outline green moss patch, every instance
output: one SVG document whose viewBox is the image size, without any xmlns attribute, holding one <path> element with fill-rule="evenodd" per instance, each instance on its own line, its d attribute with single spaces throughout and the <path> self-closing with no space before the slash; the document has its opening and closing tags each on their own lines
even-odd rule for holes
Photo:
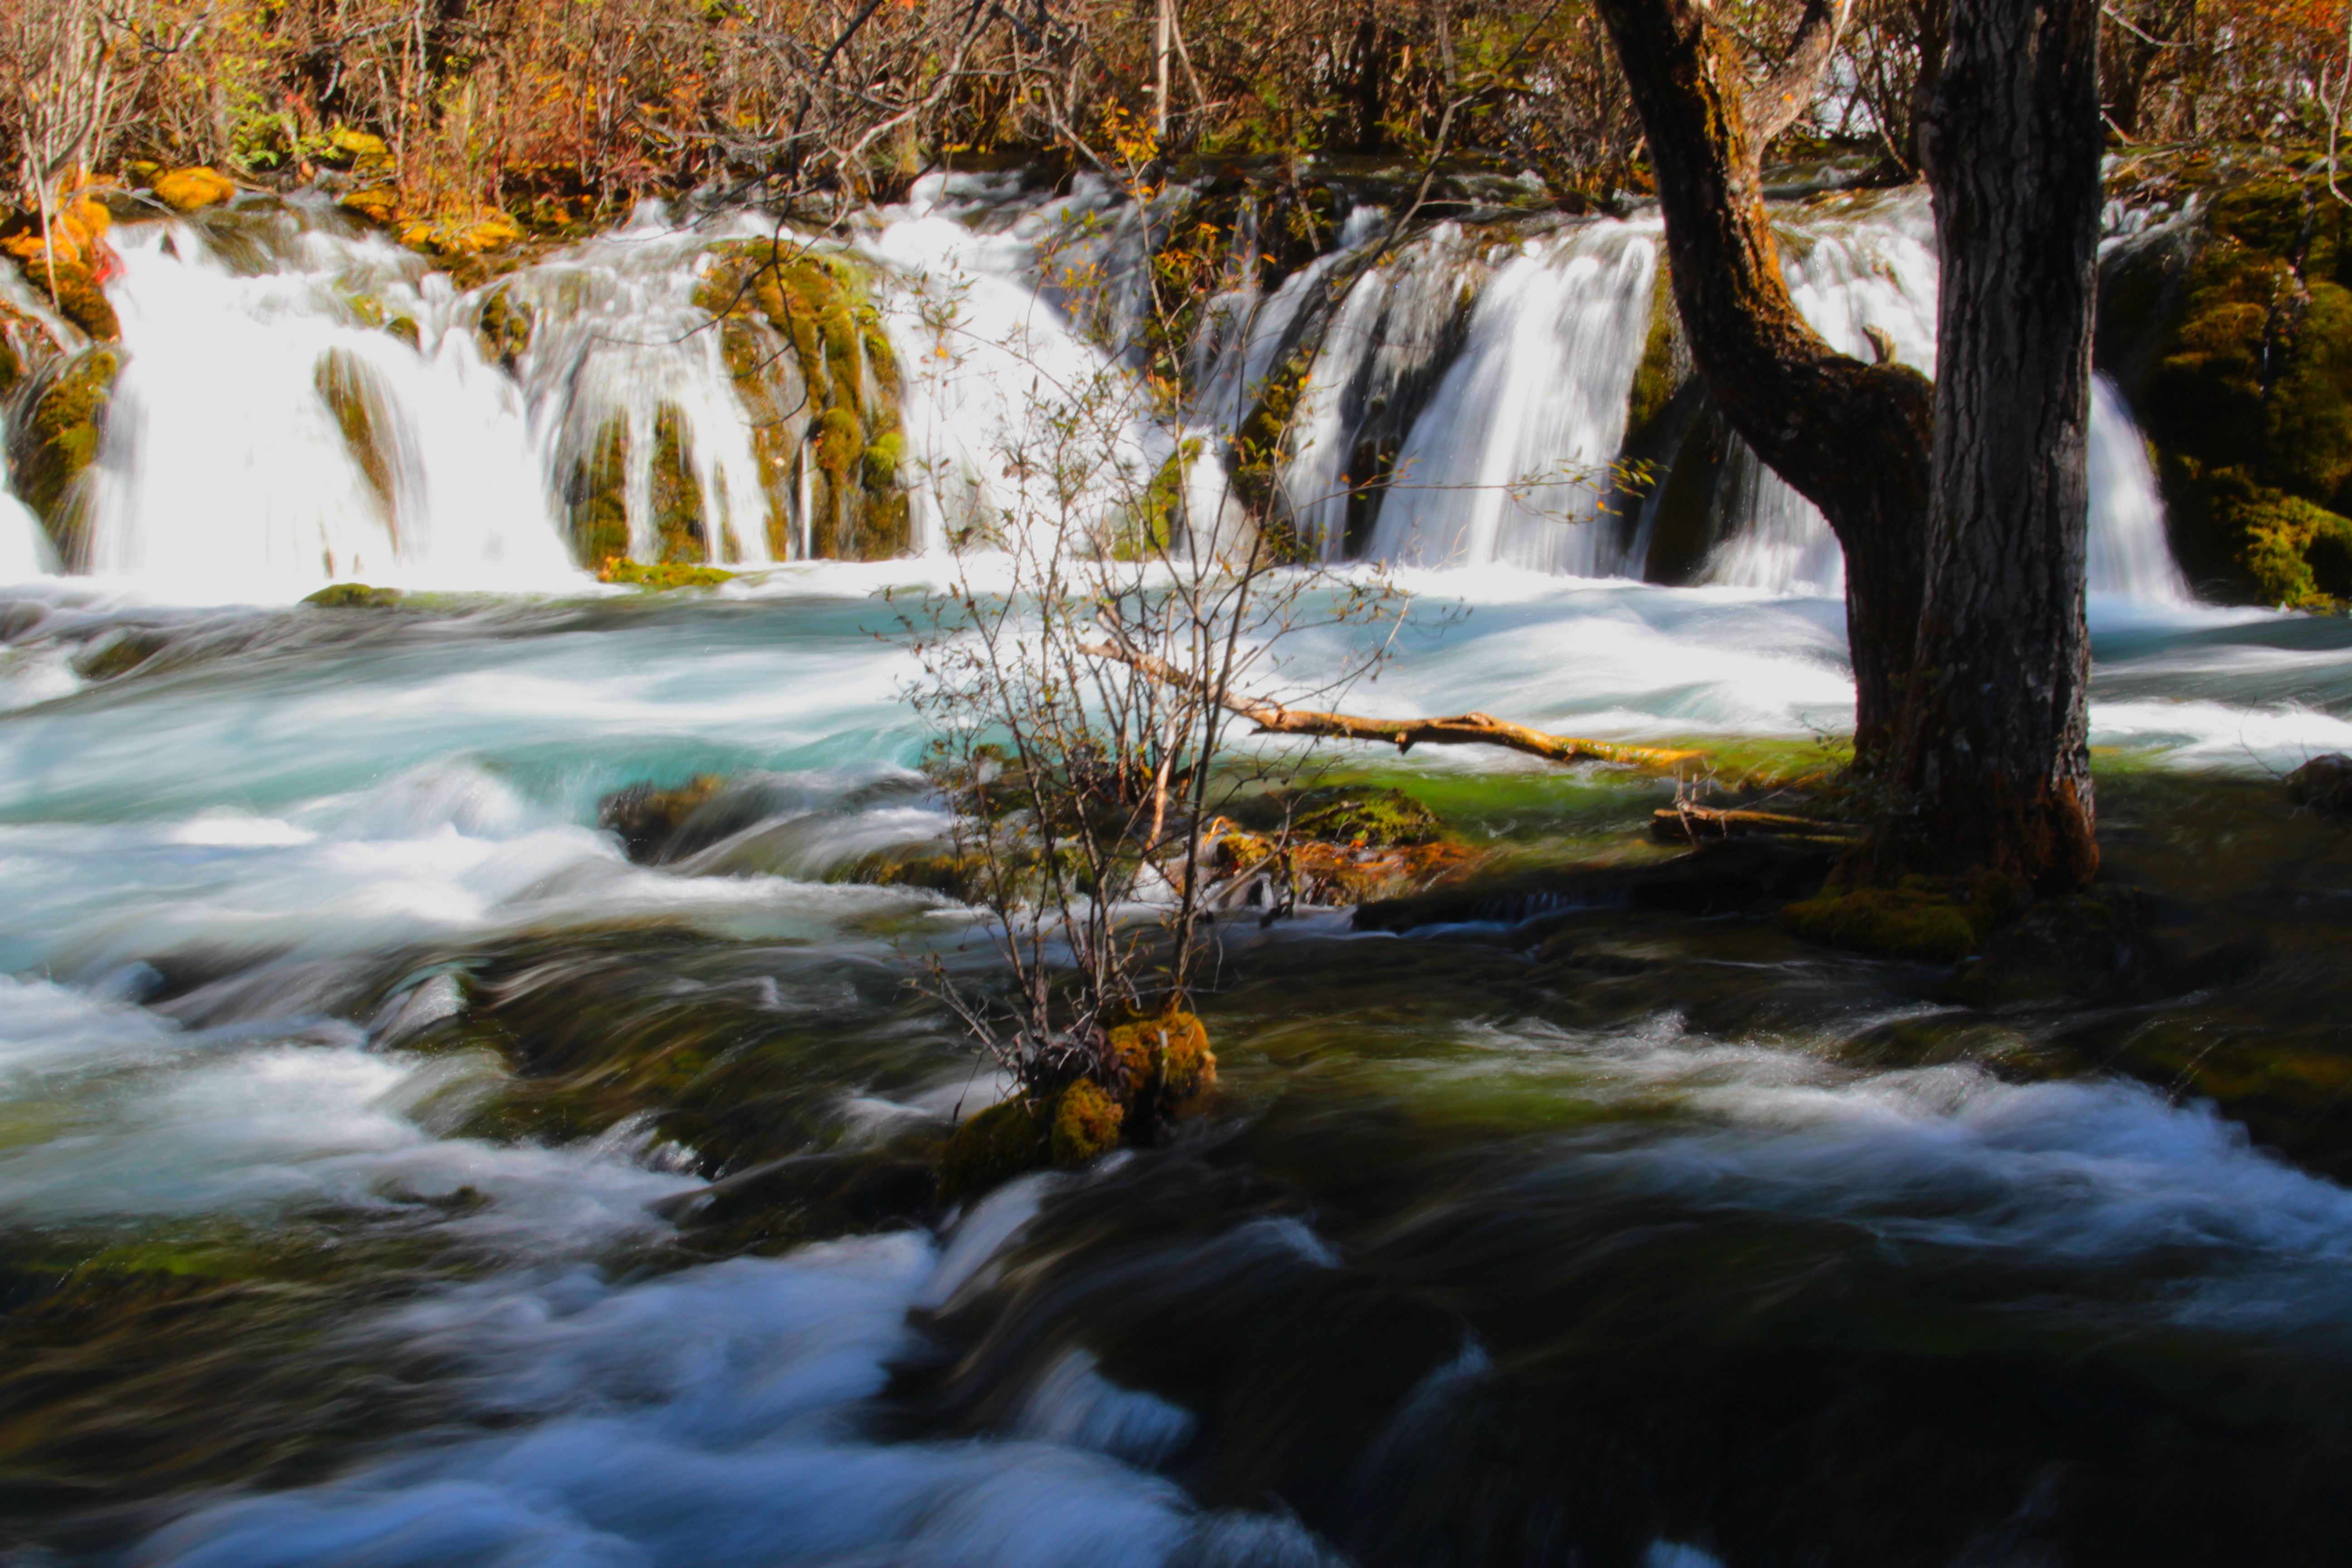
<svg viewBox="0 0 2352 1568">
<path fill-rule="evenodd" d="M 902 478 L 906 451 L 899 405 L 901 374 L 869 289 L 867 270 L 853 258 L 793 242 L 736 241 L 717 246 L 695 301 L 719 321 L 725 356 L 751 426 L 768 505 L 764 522 L 772 552 L 781 557 L 800 551 L 823 558 L 880 559 L 910 550 L 912 512 Z"/>
<path fill-rule="evenodd" d="M 1864 889 L 1790 903 L 1780 912 L 1781 923 L 1793 933 L 1811 941 L 1882 956 L 1943 963 L 1956 963 L 1975 950 L 1979 935 L 1967 912 L 1948 896 L 1929 889 Z"/>
</svg>

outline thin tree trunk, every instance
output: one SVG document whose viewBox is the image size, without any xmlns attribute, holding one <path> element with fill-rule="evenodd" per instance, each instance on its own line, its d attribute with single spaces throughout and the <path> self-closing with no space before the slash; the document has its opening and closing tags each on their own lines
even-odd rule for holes
<svg viewBox="0 0 2352 1568">
<path fill-rule="evenodd" d="M 1672 283 L 1697 369 L 1727 420 L 1764 461 L 1825 513 L 1845 552 L 1849 641 L 1857 686 L 1856 764 L 1874 771 L 1891 747 L 1912 662 L 1927 510 L 1932 400 L 1929 382 L 1907 366 L 1867 363 L 1837 353 L 1802 321 L 1789 295 L 1763 204 L 1759 161 L 1763 142 L 1803 109 L 1810 85 L 1786 66 L 1753 90 L 1730 38 L 1711 25 L 1706 0 L 1599 0 L 1648 140 L 1664 223 Z M 1843 4 L 1812 0 L 1790 67 L 1824 53 L 1843 16 Z"/>
<path fill-rule="evenodd" d="M 1935 489 L 1915 681 L 1893 777 L 1898 814 L 1882 828 L 1878 859 L 1906 870 L 1994 870 L 2045 894 L 2082 886 L 2098 865 L 2086 726 L 2086 439 L 2103 138 L 2097 85 L 2097 0 L 1960 0 L 1923 146 L 1936 201 L 1942 275 L 1935 434 Z"/>
</svg>

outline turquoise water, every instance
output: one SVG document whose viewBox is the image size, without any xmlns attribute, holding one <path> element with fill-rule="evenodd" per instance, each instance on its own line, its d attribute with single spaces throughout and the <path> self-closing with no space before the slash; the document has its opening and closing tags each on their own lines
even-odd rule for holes
<svg viewBox="0 0 2352 1568">
<path fill-rule="evenodd" d="M 995 1092 L 939 1015 L 903 986 L 919 952 L 982 964 L 968 915 L 933 895 L 840 880 L 862 854 L 939 834 L 907 708 L 888 566 L 815 570 L 714 600 L 457 601 L 400 612 L 185 609 L 26 589 L 11 603 L 0 735 L 0 1505 L 30 1551 L 140 1563 L 492 1563 L 2182 1561 L 2210 1551 L 2280 1562 L 2343 1531 L 2323 1503 L 2338 1460 L 2352 1205 L 2321 1159 L 2267 1152 L 2234 1117 L 2120 1067 L 2168 1030 L 2342 1043 L 2286 995 L 2327 996 L 2341 851 L 2273 802 L 2272 773 L 2352 740 L 2352 633 L 2343 623 L 2187 608 L 2099 608 L 2094 724 L 2115 783 L 2117 856 L 2185 885 L 2208 873 L 2163 846 L 2219 810 L 2283 924 L 2258 967 L 2186 996 L 2095 1009 L 1969 1009 L 1912 969 L 1809 951 L 1765 924 L 1615 910 L 1413 937 L 1354 932 L 1340 911 L 1233 933 L 1210 998 L 1226 1097 L 1174 1147 L 1008 1188 L 968 1215 L 936 1214 L 910 1180 L 954 1106 Z M 1806 742 L 1851 706 L 1832 602 L 1494 574 L 1423 578 L 1423 617 L 1356 710 L 1487 712 L 1607 738 Z M 1519 758 L 1422 752 L 1379 765 L 1509 840 L 1631 833 L 1672 784 L 1592 770 L 1558 781 Z M 665 868 L 632 865 L 594 820 L 606 793 L 708 773 L 764 779 L 768 818 L 729 853 Z M 670 1204 L 710 1179 L 788 1158 L 723 1225 Z M 73 662 L 134 631 L 159 649 L 130 673 L 92 681 Z M 1339 654 L 1309 640 L 1291 653 L 1302 680 Z"/>
</svg>

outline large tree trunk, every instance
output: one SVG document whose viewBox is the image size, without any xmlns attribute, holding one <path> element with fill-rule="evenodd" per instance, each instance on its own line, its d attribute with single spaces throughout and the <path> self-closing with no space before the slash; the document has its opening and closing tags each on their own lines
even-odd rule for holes
<svg viewBox="0 0 2352 1568">
<path fill-rule="evenodd" d="M 1759 163 L 1763 142 L 1799 111 L 1842 21 L 1845 0 L 1811 0 L 1787 66 L 1752 89 L 1730 39 L 1710 26 L 1706 0 L 1599 0 L 1646 134 L 1662 207 L 1672 284 L 1697 369 L 1729 423 L 1762 459 L 1825 513 L 1845 552 L 1849 641 L 1857 686 L 1856 754 L 1862 769 L 1876 769 L 1891 747 L 1909 673 L 1919 608 L 1928 499 L 1931 386 L 1918 373 L 1896 364 L 1870 364 L 1837 353 L 1801 320 L 1788 292 L 1762 201 Z"/>
<path fill-rule="evenodd" d="M 2044 893 L 2084 884 L 2098 865 L 2086 738 L 2086 437 L 2103 135 L 2096 74 L 2098 0 L 1960 0 L 1923 146 L 1936 201 L 1941 267 L 1934 451 L 1935 489 L 1914 685 L 1893 778 L 1898 814 L 1882 828 L 1877 859 L 1889 869 L 1996 871 Z"/>
</svg>

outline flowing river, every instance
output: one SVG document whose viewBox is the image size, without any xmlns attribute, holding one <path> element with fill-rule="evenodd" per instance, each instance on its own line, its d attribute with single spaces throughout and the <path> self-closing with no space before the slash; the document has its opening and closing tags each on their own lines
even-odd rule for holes
<svg viewBox="0 0 2352 1568">
<path fill-rule="evenodd" d="M 907 988 L 919 953 L 984 965 L 969 913 L 937 895 L 846 879 L 863 856 L 940 834 L 888 590 L 936 582 L 937 557 L 817 563 L 740 545 L 754 575 L 700 596 L 597 589 L 562 550 L 560 470 L 581 429 L 657 397 L 720 426 L 723 365 L 557 331 L 500 373 L 459 326 L 463 300 L 388 255 L 378 284 L 423 321 L 419 349 L 362 342 L 405 428 L 392 512 L 359 495 L 331 425 L 287 432 L 320 355 L 370 330 L 324 317 L 314 282 L 375 242 L 304 237 L 284 263 L 212 264 L 158 227 L 124 240 L 127 374 L 93 499 L 97 575 L 59 575 L 26 531 L 0 620 L 0 1539 L 11 1564 L 774 1564 L 2041 1563 L 2342 1561 L 2352 1331 L 2352 1135 L 2341 1121 L 2352 840 L 2284 806 L 2274 775 L 2352 740 L 2352 633 L 2345 622 L 2198 605 L 2173 572 L 2128 415 L 2101 392 L 2093 711 L 2111 878 L 2149 889 L 2166 973 L 2063 1003 L 1955 997 L 1938 972 L 1812 949 L 1763 922 L 1554 890 L 1370 931 L 1337 910 L 1231 929 L 1204 1013 L 1221 1061 L 1221 1100 L 1172 1147 L 1021 1181 L 960 1214 L 929 1209 L 928 1150 L 951 1115 L 998 1093 L 940 1012 Z M 1840 602 L 1806 510 L 1730 465 L 1727 531 L 1689 584 L 1638 582 L 1638 532 L 1541 531 L 1505 486 L 1451 513 L 1401 500 L 1363 535 L 1418 595 L 1397 660 L 1353 704 L 1398 713 L 1488 710 L 1551 731 L 1797 752 L 1851 720 Z M 1617 440 L 1626 378 L 1529 406 L 1510 349 L 1537 314 L 1620 372 L 1652 267 L 1639 224 L 1526 242 L 1429 375 L 1373 364 L 1454 423 L 1408 430 L 1461 483 Z M 1328 758 L 1347 776 L 1407 785 L 1476 839 L 1527 866 L 1624 853 L 1672 781 L 1421 752 Z M 669 865 L 633 864 L 596 815 L 611 791 L 708 773 L 755 783 L 759 807 L 730 837 Z M 970 265 L 969 315 L 1042 310 L 1003 229 L 914 212 L 860 241 L 892 265 Z M 1916 212 L 1824 237 L 1808 263 L 1859 327 L 1922 318 L 1901 266 L 1840 262 L 1839 243 L 1910 257 Z M 1020 416 L 1012 364 L 966 358 L 908 393 L 908 430 L 936 450 Z M 530 282 L 587 313 L 670 310 L 623 236 Z M 388 579 L 471 590 L 373 610 L 284 603 L 378 551 Z M 698 446 L 706 505 L 749 515 L 757 464 L 713 435 Z M 977 463 L 925 498 L 926 535 L 1002 478 Z M 203 365 L 246 400 L 205 404 Z"/>
</svg>

